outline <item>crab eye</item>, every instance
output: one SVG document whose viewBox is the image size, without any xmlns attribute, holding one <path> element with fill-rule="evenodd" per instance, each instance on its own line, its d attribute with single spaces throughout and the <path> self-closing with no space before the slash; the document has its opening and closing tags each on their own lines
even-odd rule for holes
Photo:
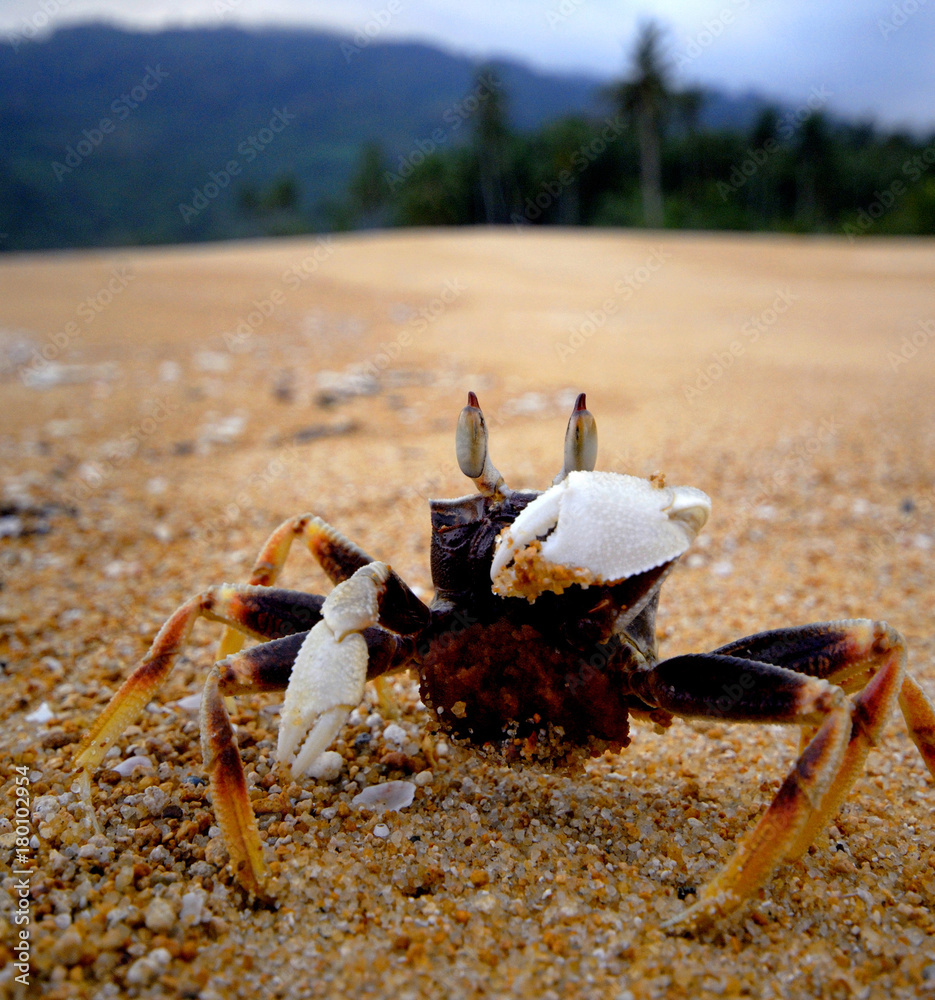
<svg viewBox="0 0 935 1000">
<path fill-rule="evenodd" d="M 458 463 L 461 470 L 468 478 L 477 479 L 482 476 L 487 458 L 488 438 L 486 424 L 475 394 L 470 391 L 467 404 L 460 413 L 456 433 L 456 450 Z"/>
<path fill-rule="evenodd" d="M 457 459 L 462 472 L 474 481 L 481 493 L 486 496 L 500 495 L 507 496 L 512 492 L 506 487 L 502 476 L 490 461 L 488 450 L 488 435 L 485 421 L 475 393 L 469 391 L 467 404 L 460 413 L 456 432 L 456 449 Z"/>
<path fill-rule="evenodd" d="M 564 463 L 562 472 L 552 481 L 554 486 L 566 478 L 569 473 L 575 471 L 593 471 L 596 465 L 597 449 L 597 432 L 595 419 L 586 406 L 586 393 L 580 393 L 577 398 L 566 429 L 564 448 Z"/>
</svg>

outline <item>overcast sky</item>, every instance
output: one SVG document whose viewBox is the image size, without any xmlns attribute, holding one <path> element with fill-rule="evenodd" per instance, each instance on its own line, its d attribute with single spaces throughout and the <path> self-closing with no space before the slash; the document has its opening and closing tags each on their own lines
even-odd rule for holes
<svg viewBox="0 0 935 1000">
<path fill-rule="evenodd" d="M 646 18 L 656 18 L 669 29 L 669 47 L 680 84 L 709 84 L 734 92 L 753 90 L 794 103 L 805 100 L 814 89 L 830 91 L 829 108 L 853 117 L 870 116 L 888 125 L 935 129 L 935 0 L 587 0 L 245 0 L 0 0 L 0 35 L 30 35 L 36 28 L 92 19 L 106 19 L 128 25 L 156 27 L 185 24 L 287 24 L 326 28 L 351 33 L 367 31 L 382 39 L 416 38 L 472 55 L 513 57 L 541 69 L 584 72 L 603 77 L 621 74 L 636 28 Z"/>
</svg>

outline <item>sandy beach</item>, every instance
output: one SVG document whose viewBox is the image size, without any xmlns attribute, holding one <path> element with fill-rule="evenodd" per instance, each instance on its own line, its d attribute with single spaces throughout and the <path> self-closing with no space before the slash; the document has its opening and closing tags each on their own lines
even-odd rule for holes
<svg viewBox="0 0 935 1000">
<path fill-rule="evenodd" d="M 932 241 L 515 229 L 381 233 L 208 246 L 0 257 L 0 786 L 0 879 L 0 994 L 13 997 L 617 997 L 913 997 L 935 995 L 935 786 L 897 715 L 839 814 L 801 861 L 784 866 L 740 914 L 697 936 L 668 936 L 659 925 L 688 904 L 679 897 L 709 881 L 772 798 L 798 752 L 792 727 L 676 722 L 664 736 L 635 724 L 631 747 L 569 769 L 509 765 L 444 738 L 409 674 L 367 694 L 334 747 L 344 761 L 335 779 L 288 783 L 275 764 L 279 695 L 240 697 L 232 709 L 278 904 L 251 907 L 230 871 L 202 775 L 196 703 L 222 629 L 200 622 L 170 679 L 92 781 L 100 837 L 74 795 L 72 761 L 82 735 L 180 602 L 213 583 L 243 581 L 269 532 L 292 513 L 318 513 L 430 599 L 428 499 L 469 492 L 454 456 L 454 426 L 469 389 L 477 393 L 490 426 L 492 458 L 511 486 L 545 489 L 561 466 L 563 432 L 576 393 L 584 391 L 599 428 L 598 467 L 702 488 L 714 500 L 710 522 L 663 587 L 658 626 L 663 655 L 708 650 L 762 629 L 851 617 L 883 618 L 907 637 L 911 672 L 935 699 L 935 245 Z M 15 983 L 17 787 L 29 790 L 29 986 Z M 378 814 L 351 804 L 362 788 L 394 779 L 416 783 L 411 806 Z M 296 546 L 281 584 L 323 594 L 325 574 Z"/>
</svg>

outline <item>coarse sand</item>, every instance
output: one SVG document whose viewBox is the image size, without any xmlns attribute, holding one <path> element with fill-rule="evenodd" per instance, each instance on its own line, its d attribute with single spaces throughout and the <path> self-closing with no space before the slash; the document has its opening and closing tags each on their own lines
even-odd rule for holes
<svg viewBox="0 0 935 1000">
<path fill-rule="evenodd" d="M 180 601 L 213 583 L 244 580 L 266 535 L 287 516 L 312 510 L 394 568 L 427 600 L 431 595 L 426 498 L 470 491 L 454 460 L 454 425 L 470 389 L 478 394 L 490 428 L 492 457 L 513 487 L 546 488 L 561 465 L 563 431 L 576 392 L 585 391 L 600 432 L 598 467 L 704 488 L 715 504 L 709 524 L 663 588 L 658 626 L 663 655 L 706 650 L 761 629 L 847 617 L 882 617 L 906 634 L 914 676 L 935 697 L 932 566 L 935 523 L 935 243 L 929 241 L 486 229 L 381 233 L 212 246 L 10 256 L 0 259 L 0 784 L 0 906 L 0 994 L 17 997 L 614 997 L 935 997 L 935 787 L 898 717 L 838 815 L 802 860 L 784 866 L 739 915 L 693 937 L 668 936 L 659 925 L 688 904 L 770 800 L 797 754 L 798 734 L 787 727 L 676 722 L 664 736 L 637 724 L 630 748 L 571 769 L 510 765 L 445 739 L 406 674 L 354 711 L 321 778 L 294 784 L 279 773 L 274 755 L 280 695 L 239 697 L 232 710 L 276 893 L 276 907 L 251 906 L 233 879 L 202 776 L 195 706 L 221 630 L 201 622 L 166 686 L 124 735 L 92 782 L 100 836 L 71 790 L 78 739 Z M 414 800 L 399 811 L 378 812 L 352 804 L 360 789 L 395 779 L 414 783 Z M 296 548 L 282 578 L 283 585 L 324 592 L 323 572 Z M 29 986 L 16 984 L 14 944 L 28 944 Z"/>
</svg>

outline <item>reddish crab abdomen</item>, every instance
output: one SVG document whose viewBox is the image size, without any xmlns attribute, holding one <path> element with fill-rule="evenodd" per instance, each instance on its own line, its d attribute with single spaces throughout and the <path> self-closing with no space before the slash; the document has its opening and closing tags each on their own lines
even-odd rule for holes
<svg viewBox="0 0 935 1000">
<path fill-rule="evenodd" d="M 627 686 L 625 682 L 627 649 L 615 640 L 584 651 L 558 646 L 528 623 L 519 624 L 504 617 L 487 624 L 458 622 L 456 614 L 422 651 L 421 688 L 424 701 L 435 709 L 441 723 L 455 734 L 476 744 L 521 740 L 561 726 L 565 743 L 581 746 L 600 740 L 619 747 L 628 744 Z"/>
</svg>

